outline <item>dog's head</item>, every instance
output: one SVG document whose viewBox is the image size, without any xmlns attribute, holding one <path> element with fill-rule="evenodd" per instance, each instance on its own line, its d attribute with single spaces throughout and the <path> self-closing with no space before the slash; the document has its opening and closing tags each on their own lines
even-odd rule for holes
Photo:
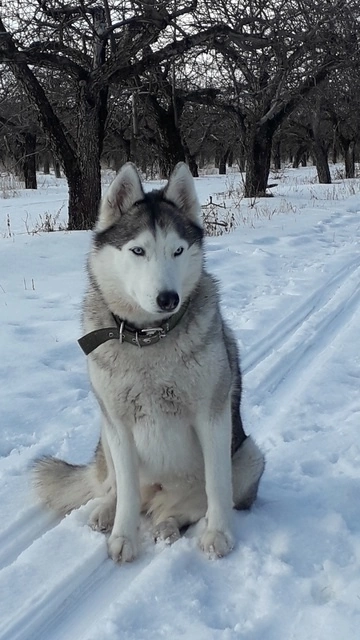
<svg viewBox="0 0 360 640">
<path fill-rule="evenodd" d="M 164 317 L 176 312 L 196 286 L 201 274 L 203 261 L 201 212 L 195 189 L 194 180 L 187 166 L 183 163 L 177 164 L 164 189 L 145 193 L 135 166 L 128 162 L 122 168 L 110 186 L 102 201 L 98 220 L 95 230 L 95 250 L 92 254 L 91 268 L 112 309 L 117 313 L 113 306 L 116 300 L 126 302 L 128 309 L 159 317 Z"/>
</svg>

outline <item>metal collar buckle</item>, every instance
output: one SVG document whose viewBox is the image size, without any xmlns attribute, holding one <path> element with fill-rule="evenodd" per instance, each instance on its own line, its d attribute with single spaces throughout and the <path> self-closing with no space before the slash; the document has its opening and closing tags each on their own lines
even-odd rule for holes
<svg viewBox="0 0 360 640">
<path fill-rule="evenodd" d="M 152 344 L 152 342 L 157 342 L 161 338 L 165 338 L 169 329 L 168 324 L 166 324 L 165 327 L 153 327 L 136 330 L 134 333 L 133 330 L 130 334 L 125 325 L 125 321 L 121 321 L 119 328 L 119 340 L 121 345 L 125 341 L 131 342 L 139 347 L 145 345 Z"/>
<path fill-rule="evenodd" d="M 121 321 L 119 329 L 119 340 L 120 344 L 122 344 L 124 340 L 124 334 L 123 336 L 125 321 Z"/>
<path fill-rule="evenodd" d="M 156 341 L 167 336 L 166 332 L 163 327 L 152 327 L 150 328 L 145 328 L 140 330 L 140 334 L 145 334 L 145 337 L 142 337 L 142 343 L 146 345 L 152 343 L 155 337 Z M 141 346 L 139 341 L 138 332 L 136 334 L 136 345 Z"/>
<path fill-rule="evenodd" d="M 156 335 L 157 335 L 161 338 L 166 336 L 166 333 L 163 327 L 150 327 L 152 328 L 148 328 L 140 329 L 141 333 L 145 333 L 147 337 L 152 337 Z"/>
</svg>

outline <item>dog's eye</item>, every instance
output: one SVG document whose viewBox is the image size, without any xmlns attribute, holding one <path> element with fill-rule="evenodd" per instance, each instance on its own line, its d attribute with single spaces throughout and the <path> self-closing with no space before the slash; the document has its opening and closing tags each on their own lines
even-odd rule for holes
<svg viewBox="0 0 360 640">
<path fill-rule="evenodd" d="M 143 248 L 139 247 L 135 247 L 131 248 L 131 250 L 135 255 L 140 256 L 144 256 L 145 254 L 145 250 Z"/>
<path fill-rule="evenodd" d="M 184 250 L 184 248 L 183 247 L 179 247 L 174 253 L 174 256 L 178 256 L 182 254 Z"/>
</svg>

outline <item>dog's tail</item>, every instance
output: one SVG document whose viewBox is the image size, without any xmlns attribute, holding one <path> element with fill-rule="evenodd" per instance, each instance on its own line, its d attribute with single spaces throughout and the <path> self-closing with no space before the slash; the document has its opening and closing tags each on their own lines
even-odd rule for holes
<svg viewBox="0 0 360 640">
<path fill-rule="evenodd" d="M 238 510 L 245 510 L 251 507 L 257 496 L 259 484 L 265 468 L 265 459 L 263 454 L 250 435 L 248 436 L 232 458 L 233 492 L 234 508 Z"/>
<path fill-rule="evenodd" d="M 101 485 L 97 477 L 96 468 L 96 463 L 94 462 L 89 465 L 71 465 L 62 460 L 51 457 L 45 457 L 36 461 L 33 471 L 33 476 L 34 488 L 43 504 L 57 513 L 62 516 L 66 515 L 75 509 L 86 503 L 91 499 L 100 495 L 99 489 Z"/>
</svg>

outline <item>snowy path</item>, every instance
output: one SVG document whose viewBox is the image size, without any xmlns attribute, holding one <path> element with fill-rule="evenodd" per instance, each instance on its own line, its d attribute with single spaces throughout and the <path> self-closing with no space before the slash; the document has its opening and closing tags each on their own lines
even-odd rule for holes
<svg viewBox="0 0 360 640">
<path fill-rule="evenodd" d="M 117 567 L 107 557 L 104 537 L 86 527 L 88 505 L 61 521 L 42 511 L 30 495 L 28 470 L 34 457 L 48 452 L 78 463 L 88 461 L 97 436 L 97 408 L 88 388 L 84 360 L 74 341 L 79 334 L 79 311 L 84 279 L 80 272 L 89 239 L 85 234 L 55 234 L 2 240 L 0 259 L 1 310 L 4 326 L 1 412 L 4 436 L 0 442 L 0 501 L 3 517 L 0 523 L 0 640 L 154 640 L 159 638 L 201 640 L 356 640 L 360 623 L 360 521 L 359 498 L 360 474 L 360 196 L 339 203 L 325 202 L 323 211 L 309 209 L 295 220 L 288 214 L 209 242 L 208 266 L 222 280 L 224 311 L 242 346 L 245 393 L 244 408 L 245 422 L 267 454 L 267 467 L 257 503 L 250 513 L 234 513 L 237 546 L 233 553 L 221 561 L 209 562 L 196 547 L 195 528 L 171 548 L 154 545 L 143 522 L 141 555 L 132 565 Z M 35 290 L 24 289 L 23 277 L 35 280 Z"/>
</svg>

